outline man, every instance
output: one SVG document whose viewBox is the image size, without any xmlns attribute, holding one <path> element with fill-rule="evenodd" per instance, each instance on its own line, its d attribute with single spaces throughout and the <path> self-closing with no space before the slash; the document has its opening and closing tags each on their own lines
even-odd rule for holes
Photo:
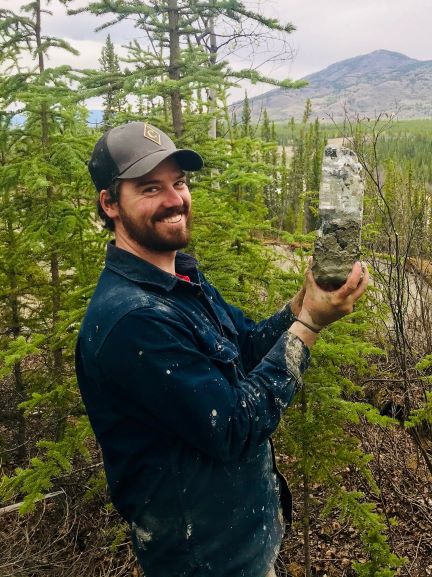
<svg viewBox="0 0 432 577">
<path fill-rule="evenodd" d="M 94 431 L 103 450 L 104 463 L 114 505 L 131 526 L 134 548 L 146 577 L 264 577 L 272 574 L 283 532 L 282 508 L 289 521 L 290 511 L 289 492 L 276 468 L 269 438 L 301 383 L 301 374 L 309 363 L 309 351 L 322 327 L 348 313 L 367 286 L 367 274 L 357 262 L 346 284 L 335 292 L 324 292 L 316 285 L 309 271 L 303 290 L 283 310 L 257 325 L 245 317 L 239 309 L 228 305 L 198 269 L 192 257 L 177 251 L 188 245 L 191 198 L 184 173 L 202 168 L 202 158 L 192 150 L 178 150 L 168 136 L 146 123 L 134 122 L 111 129 L 96 145 L 88 167 L 99 194 L 99 212 L 108 228 L 114 231 L 115 242 L 108 245 L 106 263 L 81 328 L 76 355 L 78 381 Z"/>
</svg>

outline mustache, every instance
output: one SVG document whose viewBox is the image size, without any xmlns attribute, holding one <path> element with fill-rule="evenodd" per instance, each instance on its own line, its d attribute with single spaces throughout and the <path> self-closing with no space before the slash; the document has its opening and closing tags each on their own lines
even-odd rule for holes
<svg viewBox="0 0 432 577">
<path fill-rule="evenodd" d="M 182 205 L 177 207 L 173 207 L 159 211 L 152 216 L 151 221 L 154 223 L 164 219 L 179 215 L 184 215 L 187 217 L 189 213 L 189 206 L 185 205 Z"/>
</svg>

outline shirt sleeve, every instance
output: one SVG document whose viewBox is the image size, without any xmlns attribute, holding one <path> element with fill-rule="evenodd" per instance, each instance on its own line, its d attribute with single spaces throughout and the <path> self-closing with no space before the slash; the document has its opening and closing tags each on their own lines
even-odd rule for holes
<svg viewBox="0 0 432 577">
<path fill-rule="evenodd" d="M 252 370 L 269 351 L 285 331 L 292 325 L 296 318 L 292 311 L 289 303 L 279 311 L 267 319 L 257 323 L 245 316 L 241 309 L 227 303 L 216 289 L 212 287 L 215 294 L 215 300 L 229 315 L 238 333 L 238 338 L 243 362 L 246 372 Z"/>
<path fill-rule="evenodd" d="M 119 321 L 108 336 L 99 353 L 99 363 L 114 394 L 117 388 L 121 389 L 123 398 L 130 399 L 130 406 L 121 408 L 137 418 L 144 408 L 157 418 L 166 431 L 217 459 L 228 462 L 254 453 L 257 447 L 269 437 L 277 427 L 283 411 L 287 408 L 301 383 L 301 375 L 309 361 L 309 351 L 295 335 L 283 333 L 252 371 L 242 380 L 227 380 L 227 365 L 234 362 L 237 349 L 233 345 L 212 358 L 200 349 L 193 334 L 184 323 L 168 315 L 163 319 L 150 309 L 139 309 L 129 313 Z M 287 347 L 297 352 L 293 354 L 286 354 Z"/>
</svg>

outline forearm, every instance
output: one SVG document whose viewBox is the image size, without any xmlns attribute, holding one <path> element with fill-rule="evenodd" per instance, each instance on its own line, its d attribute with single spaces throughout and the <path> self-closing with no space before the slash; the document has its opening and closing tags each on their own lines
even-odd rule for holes
<svg viewBox="0 0 432 577">
<path fill-rule="evenodd" d="M 317 332 L 314 332 L 298 321 L 295 321 L 288 330 L 288 332 L 298 337 L 304 344 L 304 345 L 310 349 L 315 343 L 319 335 Z"/>
<path fill-rule="evenodd" d="M 285 306 L 270 317 L 258 323 L 254 329 L 250 334 L 248 339 L 245 344 L 245 350 L 249 356 L 251 367 L 255 366 L 268 352 L 275 344 L 280 337 L 290 328 L 295 321 L 296 317 L 291 307 L 291 303 L 287 303 Z"/>
</svg>

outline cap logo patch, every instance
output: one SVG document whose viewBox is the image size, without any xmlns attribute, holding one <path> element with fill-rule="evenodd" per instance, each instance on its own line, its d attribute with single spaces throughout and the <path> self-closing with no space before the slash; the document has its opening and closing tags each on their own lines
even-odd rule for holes
<svg viewBox="0 0 432 577">
<path fill-rule="evenodd" d="M 144 124 L 144 137 L 150 140 L 159 145 L 161 145 L 161 137 L 160 133 L 155 130 L 147 124 Z"/>
</svg>

